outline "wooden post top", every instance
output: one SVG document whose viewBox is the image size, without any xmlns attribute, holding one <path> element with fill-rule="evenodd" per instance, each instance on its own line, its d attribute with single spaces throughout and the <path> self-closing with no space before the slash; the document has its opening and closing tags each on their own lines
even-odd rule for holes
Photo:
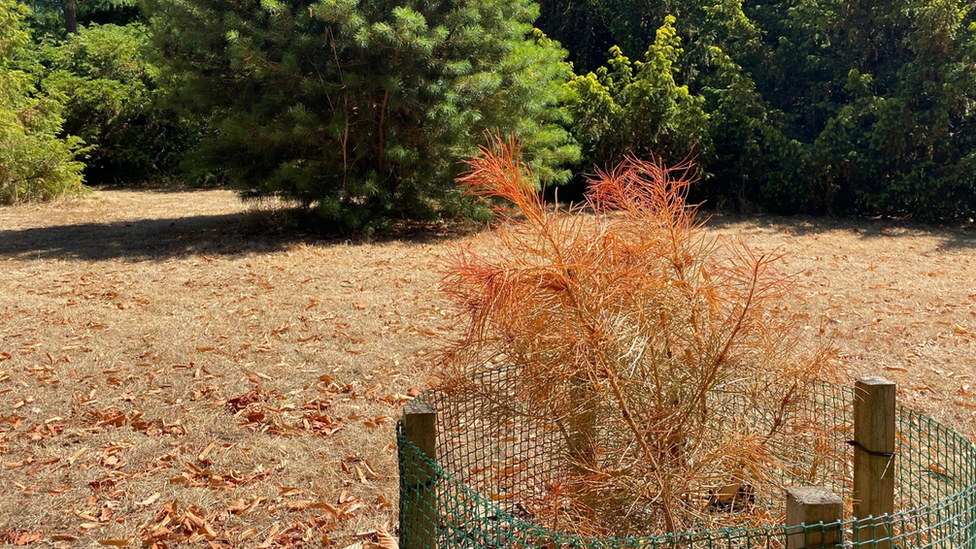
<svg viewBox="0 0 976 549">
<path fill-rule="evenodd" d="M 827 505 L 838 504 L 843 505 L 843 501 L 841 497 L 832 491 L 825 487 L 819 486 L 796 486 L 787 488 L 787 493 L 797 504 L 802 506 L 813 505 Z"/>
<path fill-rule="evenodd" d="M 419 400 L 415 398 L 404 405 L 404 415 L 436 414 L 435 408 L 428 402 L 417 401 Z"/>
<path fill-rule="evenodd" d="M 857 382 L 861 384 L 870 386 L 879 385 L 893 385 L 894 387 L 895 383 L 882 377 L 878 376 L 870 376 L 857 379 Z"/>
<path fill-rule="evenodd" d="M 844 502 L 841 497 L 824 486 L 796 486 L 787 488 L 786 509 L 787 549 L 834 549 L 842 544 L 842 531 L 839 523 L 843 518 Z"/>
<path fill-rule="evenodd" d="M 857 444 L 869 452 L 890 454 L 894 452 L 895 446 L 895 437 L 896 383 L 880 377 L 866 377 L 855 381 L 854 423 L 855 429 L 854 438 Z"/>
<path fill-rule="evenodd" d="M 411 442 L 424 454 L 431 459 L 436 459 L 437 431 L 437 414 L 435 409 L 429 402 L 419 402 L 415 399 L 405 405 L 403 423 L 405 438 Z"/>
</svg>

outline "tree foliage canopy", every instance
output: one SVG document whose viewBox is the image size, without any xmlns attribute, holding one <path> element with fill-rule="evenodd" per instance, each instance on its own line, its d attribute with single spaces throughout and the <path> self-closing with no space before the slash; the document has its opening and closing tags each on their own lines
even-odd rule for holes
<svg viewBox="0 0 976 549">
<path fill-rule="evenodd" d="M 925 220 L 947 219 L 976 213 L 976 130 L 974 116 L 976 102 L 976 16 L 969 5 L 957 0 L 710 0 L 688 3 L 623 0 L 586 0 L 582 2 L 547 1 L 546 31 L 567 43 L 613 43 L 621 46 L 610 50 L 608 65 L 572 81 L 577 138 L 584 143 L 589 162 L 605 166 L 623 149 L 672 157 L 694 145 L 704 173 L 697 194 L 731 205 L 744 205 L 780 212 L 892 215 L 910 214 Z M 660 56 L 662 31 L 683 48 L 674 50 L 667 69 L 627 74 L 628 55 Z M 676 90 L 686 89 L 689 99 L 671 104 L 665 114 L 630 126 L 649 112 L 643 103 L 633 103 L 631 89 L 648 87 L 648 97 L 677 99 Z M 584 10 L 597 16 L 580 30 L 566 26 L 567 20 L 550 15 L 571 4 L 570 14 Z M 648 140 L 646 136 L 674 133 L 676 120 L 695 122 L 681 129 L 678 142 Z M 591 67 L 596 52 L 576 50 L 570 56 Z M 701 114 L 688 119 L 688 104 L 700 104 Z M 570 39 L 577 31 L 589 36 L 589 42 Z"/>
<path fill-rule="evenodd" d="M 152 0 L 136 5 L 133 0 L 7 0 L 4 5 L 3 98 L 6 166 L 46 165 L 65 182 L 82 139 L 90 146 L 85 175 L 93 183 L 189 178 L 179 165 L 207 178 L 233 182 L 245 196 L 277 196 L 306 206 L 343 228 L 369 231 L 399 216 L 422 218 L 442 212 L 474 212 L 452 183 L 460 160 L 475 152 L 486 131 L 519 136 L 528 162 L 544 184 L 560 184 L 630 153 L 674 163 L 694 155 L 701 169 L 690 199 L 721 207 L 789 214 L 910 215 L 927 222 L 974 217 L 976 205 L 976 12 L 961 0 L 541 0 L 540 5 L 527 0 Z M 77 31 L 66 33 L 70 11 Z"/>
<path fill-rule="evenodd" d="M 65 98 L 63 133 L 79 136 L 93 149 L 86 162 L 86 180 L 94 184 L 154 181 L 177 176 L 183 156 L 199 139 L 203 120 L 181 117 L 165 107 L 168 92 L 162 80 L 159 67 L 147 57 L 150 40 L 147 28 L 138 22 L 123 26 L 88 24 L 59 42 L 46 41 L 39 49 L 38 58 L 43 67 L 41 86 L 45 91 Z"/>
<path fill-rule="evenodd" d="M 610 51 L 609 67 L 602 67 L 584 76 L 577 76 L 567 85 L 571 91 L 570 106 L 574 121 L 574 131 L 589 156 L 600 161 L 621 157 L 628 152 L 643 155 L 654 153 L 661 159 L 677 162 L 697 152 L 707 151 L 711 147 L 703 98 L 691 95 L 687 86 L 676 83 L 679 57 L 683 52 L 673 25 L 675 19 L 669 16 L 646 52 L 644 61 L 633 62 L 615 45 Z"/>
</svg>

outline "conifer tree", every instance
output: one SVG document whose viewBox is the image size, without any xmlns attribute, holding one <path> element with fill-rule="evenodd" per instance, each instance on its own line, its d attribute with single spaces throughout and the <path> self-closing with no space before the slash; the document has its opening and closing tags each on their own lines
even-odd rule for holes
<svg viewBox="0 0 976 549">
<path fill-rule="evenodd" d="M 167 62 L 179 91 L 176 101 L 188 109 L 214 116 L 217 130 L 199 149 L 195 162 L 208 170 L 222 169 L 246 195 L 278 196 L 310 207 L 344 227 L 368 231 L 394 216 L 425 216 L 459 203 L 452 182 L 460 159 L 473 152 L 487 130 L 519 135 L 540 178 L 549 183 L 563 183 L 570 174 L 559 165 L 575 160 L 579 151 L 564 128 L 566 115 L 557 105 L 561 85 L 571 73 L 563 50 L 531 26 L 539 9 L 527 0 L 150 0 L 160 56 Z"/>
</svg>

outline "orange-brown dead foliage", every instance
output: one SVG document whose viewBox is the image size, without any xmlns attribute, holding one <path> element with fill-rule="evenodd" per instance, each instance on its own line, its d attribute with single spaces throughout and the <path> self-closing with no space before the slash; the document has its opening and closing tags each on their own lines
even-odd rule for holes
<svg viewBox="0 0 976 549">
<path fill-rule="evenodd" d="M 823 436 L 820 425 L 801 412 L 813 382 L 838 376 L 822 341 L 801 338 L 801 322 L 782 305 L 793 285 L 776 267 L 781 254 L 756 252 L 744 244 L 723 242 L 709 237 L 686 199 L 692 165 L 671 167 L 630 156 L 616 168 L 592 176 L 586 204 L 566 210 L 550 207 L 540 198 L 530 169 L 519 161 L 519 144 L 496 139 L 469 163 L 471 170 L 458 180 L 470 193 L 495 202 L 500 223 L 483 249 L 461 248 L 449 260 L 442 288 L 468 326 L 442 355 L 445 372 L 441 388 L 475 399 L 517 399 L 535 418 L 553 422 L 563 434 L 562 458 L 569 463 L 556 491 L 573 503 L 554 506 L 542 522 L 582 534 L 613 535 L 676 533 L 717 524 L 740 526 L 768 522 L 779 511 L 764 504 L 783 491 L 778 474 L 794 461 L 786 447 L 816 448 Z M 498 389 L 470 381 L 500 364 L 515 364 L 515 377 L 505 395 L 485 394 Z M 817 476 L 816 465 L 799 475 Z M 715 512 L 730 507 L 730 499 L 738 512 Z"/>
</svg>

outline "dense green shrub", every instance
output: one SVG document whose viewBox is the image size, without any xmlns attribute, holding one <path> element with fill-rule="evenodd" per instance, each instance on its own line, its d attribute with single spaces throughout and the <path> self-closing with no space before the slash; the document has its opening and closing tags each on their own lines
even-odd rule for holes
<svg viewBox="0 0 976 549">
<path fill-rule="evenodd" d="M 673 25 L 675 19 L 669 17 L 658 31 L 656 40 L 646 52 L 644 61 L 631 62 L 617 46 L 611 49 L 610 68 L 602 67 L 594 73 L 575 77 L 568 85 L 570 92 L 569 103 L 574 122 L 573 129 L 588 161 L 599 166 L 606 166 L 628 153 L 645 156 L 651 153 L 664 160 L 676 163 L 693 154 L 709 154 L 710 148 L 706 115 L 702 109 L 704 100 L 690 94 L 687 86 L 678 85 L 675 80 L 678 59 L 683 51 Z"/>
<path fill-rule="evenodd" d="M 95 24 L 110 24 L 122 26 L 132 23 L 145 23 L 145 17 L 138 0 L 19 0 L 31 9 L 32 13 L 27 22 L 36 40 L 41 41 L 50 40 L 59 41 L 85 27 Z"/>
<path fill-rule="evenodd" d="M 532 34 L 531 22 L 539 15 L 535 5 L 526 0 L 453 1 L 445 2 L 320 0 L 310 3 L 287 0 L 151 0 L 160 55 L 178 78 L 179 101 L 192 112 L 215 116 L 217 129 L 196 155 L 197 164 L 207 169 L 226 169 L 233 183 L 250 195 L 274 195 L 315 208 L 320 215 L 350 229 L 368 230 L 395 216 L 424 216 L 459 204 L 452 181 L 461 158 L 475 151 L 487 129 L 520 135 L 535 170 L 545 182 L 560 183 L 571 175 L 560 164 L 575 159 L 579 152 L 562 126 L 567 116 L 556 104 L 570 67 L 562 62 L 565 53 L 541 34 Z"/>
<path fill-rule="evenodd" d="M 86 179 L 93 184 L 150 181 L 177 177 L 183 156 L 198 141 L 201 124 L 181 117 L 163 106 L 167 91 L 161 87 L 159 69 L 147 57 L 150 39 L 144 26 L 134 23 L 126 26 L 91 25 L 57 43 L 47 43 L 41 49 L 40 60 L 47 69 L 42 85 L 45 91 L 66 97 L 64 132 L 84 139 L 93 149 L 87 160 Z"/>
<path fill-rule="evenodd" d="M 776 44 L 769 43 L 772 66 L 796 67 L 788 79 L 772 71 L 757 76 L 771 104 L 795 120 L 789 131 L 808 146 L 810 182 L 804 190 L 814 197 L 823 197 L 834 211 L 879 214 L 911 213 L 922 219 L 937 220 L 976 212 L 976 173 L 973 169 L 976 150 L 976 18 L 971 6 L 957 0 L 903 0 L 878 4 L 852 0 L 829 0 L 816 9 L 793 0 L 756 8 L 755 19 L 765 27 L 782 29 Z"/>
<path fill-rule="evenodd" d="M 618 0 L 573 2 L 569 14 L 586 12 L 596 16 L 584 30 L 565 27 L 567 19 L 546 15 L 553 36 L 572 46 L 611 42 L 621 46 L 611 51 L 609 66 L 573 81 L 574 111 L 579 117 L 574 128 L 592 163 L 603 164 L 618 150 L 651 151 L 671 159 L 682 156 L 694 141 L 704 175 L 695 193 L 714 202 L 785 212 L 885 215 L 911 215 L 928 221 L 976 214 L 976 12 L 960 0 L 902 0 L 881 3 L 865 0 L 712 0 L 692 2 Z M 657 27 L 684 39 L 684 48 L 669 59 L 669 69 L 633 76 L 620 69 L 627 56 L 660 50 L 659 39 L 649 32 Z M 647 86 L 647 97 L 670 104 L 662 111 L 629 108 L 625 91 L 636 80 Z M 677 128 L 683 139 L 650 143 L 646 135 Z M 686 120 L 691 104 L 702 112 L 693 119 L 707 121 L 680 128 L 673 120 Z M 567 8 L 565 0 L 548 0 L 547 9 Z M 592 60 L 593 52 L 573 52 L 574 59 Z M 585 40 L 573 40 L 576 31 L 594 34 Z M 687 99 L 674 101 L 676 90 L 682 90 Z M 646 113 L 657 115 L 646 122 Z"/>
<path fill-rule="evenodd" d="M 23 21 L 28 12 L 25 7 L 11 0 L 0 0 L 0 204 L 37 199 L 47 199 L 66 194 L 83 192 L 81 172 L 83 165 L 73 158 L 82 151 L 82 142 L 78 137 L 58 138 L 62 122 L 59 97 L 39 93 L 35 86 L 35 77 L 19 68 L 17 60 L 30 39 L 29 33 L 23 29 Z"/>
</svg>

